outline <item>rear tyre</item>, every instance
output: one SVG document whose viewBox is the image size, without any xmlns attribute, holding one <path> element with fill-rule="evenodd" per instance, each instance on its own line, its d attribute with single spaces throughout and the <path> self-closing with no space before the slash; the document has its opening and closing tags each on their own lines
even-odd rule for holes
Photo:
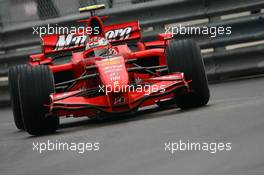
<svg viewBox="0 0 264 175">
<path fill-rule="evenodd" d="M 11 103 L 13 114 L 14 122 L 16 127 L 21 130 L 24 130 L 24 125 L 23 123 L 21 110 L 20 105 L 19 92 L 18 81 L 18 77 L 20 73 L 21 67 L 25 65 L 19 65 L 10 68 L 8 73 L 9 87 L 9 91 L 11 99 Z"/>
<path fill-rule="evenodd" d="M 186 80 L 193 80 L 189 85 L 190 85 L 191 92 L 189 93 L 180 92 L 178 95 L 177 93 L 175 98 L 177 106 L 181 108 L 181 109 L 185 109 L 199 107 L 206 105 L 208 103 L 210 96 L 210 90 L 209 92 L 207 77 L 205 71 L 204 65 L 199 46 L 192 40 L 179 40 L 181 41 L 172 40 L 168 45 L 166 49 L 166 54 L 169 73 L 178 72 L 183 72 Z"/>
<path fill-rule="evenodd" d="M 59 119 L 57 116 L 49 115 L 49 109 L 47 106 L 50 102 L 50 94 L 55 92 L 55 88 L 53 75 L 51 71 L 48 66 L 38 66 L 34 67 L 26 66 L 21 69 L 21 75 L 19 78 L 19 90 L 20 96 L 21 108 L 25 129 L 29 134 L 34 135 L 40 135 L 55 132 L 59 125 Z"/>
</svg>

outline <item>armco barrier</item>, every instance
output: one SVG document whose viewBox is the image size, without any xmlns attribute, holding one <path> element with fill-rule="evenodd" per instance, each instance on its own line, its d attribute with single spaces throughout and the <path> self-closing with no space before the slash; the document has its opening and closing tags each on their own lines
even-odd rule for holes
<svg viewBox="0 0 264 175">
<path fill-rule="evenodd" d="M 6 81 L 0 81 L 0 107 L 1 107 L 5 106 L 10 105 L 10 97 L 8 91 L 8 82 Z"/>
<path fill-rule="evenodd" d="M 209 80 L 213 80 L 245 75 L 264 73 L 264 59 L 263 55 L 264 49 L 263 42 L 258 42 L 264 40 L 264 13 L 262 13 L 264 8 L 264 0 L 230 0 L 228 1 L 222 0 L 157 0 L 155 1 L 149 1 L 142 3 L 133 4 L 131 0 L 131 5 L 118 7 L 108 8 L 98 13 L 101 15 L 106 15 L 111 16 L 109 22 L 117 22 L 128 21 L 138 19 L 143 30 L 150 29 L 150 32 L 143 32 L 143 40 L 150 40 L 155 38 L 157 33 L 164 32 L 164 26 L 169 24 L 178 23 L 189 23 L 193 24 L 194 21 L 202 19 L 203 23 L 195 26 L 206 26 L 210 27 L 221 26 L 225 27 L 229 26 L 232 27 L 232 34 L 227 36 L 225 35 L 213 38 L 207 35 L 190 35 L 192 36 L 179 35 L 175 36 L 176 39 L 191 38 L 197 41 L 200 45 L 202 49 L 209 49 L 213 52 L 207 52 L 203 54 Z M 29 54 L 37 53 L 41 51 L 40 41 L 38 36 L 32 34 L 33 31 L 32 26 L 43 26 L 48 24 L 53 25 L 58 24 L 58 26 L 76 26 L 81 24 L 74 21 L 87 18 L 90 14 L 76 14 L 41 21 L 29 22 L 8 27 L 3 27 L 0 31 L 0 51 L 5 53 L 0 55 L 0 76 L 6 76 L 8 67 L 18 64 L 25 63 Z M 223 16 L 246 11 L 245 15 L 239 15 L 235 18 L 223 19 Z M 257 42 L 255 45 L 247 43 Z M 239 48 L 241 44 L 246 46 Z"/>
</svg>

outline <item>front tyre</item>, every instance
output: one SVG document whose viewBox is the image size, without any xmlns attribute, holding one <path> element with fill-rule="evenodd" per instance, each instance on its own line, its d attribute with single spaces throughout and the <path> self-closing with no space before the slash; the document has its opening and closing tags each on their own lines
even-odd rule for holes
<svg viewBox="0 0 264 175">
<path fill-rule="evenodd" d="M 55 88 L 53 75 L 51 71 L 48 66 L 38 66 L 34 67 L 30 66 L 26 66 L 21 70 L 21 74 L 19 78 L 19 90 L 20 96 L 21 108 L 25 129 L 29 134 L 34 135 L 40 135 L 55 132 L 59 125 L 59 119 L 57 116 L 49 115 L 49 110 L 48 106 L 50 102 L 50 94 L 55 92 Z"/>
<path fill-rule="evenodd" d="M 178 72 L 183 72 L 186 80 L 193 80 L 189 83 L 191 92 L 187 93 L 183 92 L 177 93 L 175 98 L 177 106 L 181 108 L 181 109 L 185 109 L 199 107 L 206 105 L 208 102 L 210 97 L 210 93 L 208 85 L 207 77 L 205 71 L 204 65 L 199 46 L 192 40 L 187 39 L 185 40 L 178 40 L 180 41 L 173 40 L 169 43 L 166 49 L 166 55 L 169 73 Z"/>
</svg>

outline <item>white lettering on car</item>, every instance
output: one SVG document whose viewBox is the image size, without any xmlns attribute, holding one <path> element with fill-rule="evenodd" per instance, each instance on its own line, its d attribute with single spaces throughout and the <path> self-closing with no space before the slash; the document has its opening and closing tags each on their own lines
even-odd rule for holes
<svg viewBox="0 0 264 175">
<path fill-rule="evenodd" d="M 125 27 L 127 28 L 122 28 L 114 30 L 111 30 L 107 32 L 106 33 L 105 35 L 106 37 L 109 41 L 124 40 L 129 38 L 131 34 L 132 30 L 132 27 Z"/>
<path fill-rule="evenodd" d="M 71 48 L 76 47 L 82 46 L 84 45 L 87 38 L 87 35 L 84 35 L 76 36 L 72 34 L 68 34 L 70 35 L 63 35 L 59 36 L 59 38 L 56 44 L 55 49 L 56 50 L 62 50 Z"/>
</svg>

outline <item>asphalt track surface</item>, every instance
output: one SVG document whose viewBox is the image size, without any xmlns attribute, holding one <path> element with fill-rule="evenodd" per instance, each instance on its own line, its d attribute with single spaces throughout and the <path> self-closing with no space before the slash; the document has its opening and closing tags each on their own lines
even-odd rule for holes
<svg viewBox="0 0 264 175">
<path fill-rule="evenodd" d="M 106 122 L 93 122 L 86 119 L 65 119 L 61 127 L 56 134 L 39 137 L 33 137 L 24 132 L 17 131 L 13 125 L 11 112 L 9 108 L 0 110 L 0 175 L 10 175 L 23 174 L 32 175 L 41 174 L 50 175 L 58 174 L 71 175 L 75 174 L 98 175 L 170 175 L 174 174 L 185 175 L 264 175 L 264 78 L 255 78 L 253 79 L 241 80 L 210 85 L 212 97 L 208 107 L 186 111 L 173 108 L 163 109 L 151 109 L 134 116 Z M 222 151 L 214 154 L 204 151 L 191 151 L 170 153 L 164 149 L 164 142 L 176 142 L 181 139 L 192 142 L 232 142 L 232 151 Z M 41 154 L 33 149 L 32 142 L 47 142 L 48 139 L 52 141 L 59 140 L 65 142 L 100 142 L 100 150 L 96 152 L 87 152 L 82 154 L 72 151 L 46 151 Z"/>
</svg>

